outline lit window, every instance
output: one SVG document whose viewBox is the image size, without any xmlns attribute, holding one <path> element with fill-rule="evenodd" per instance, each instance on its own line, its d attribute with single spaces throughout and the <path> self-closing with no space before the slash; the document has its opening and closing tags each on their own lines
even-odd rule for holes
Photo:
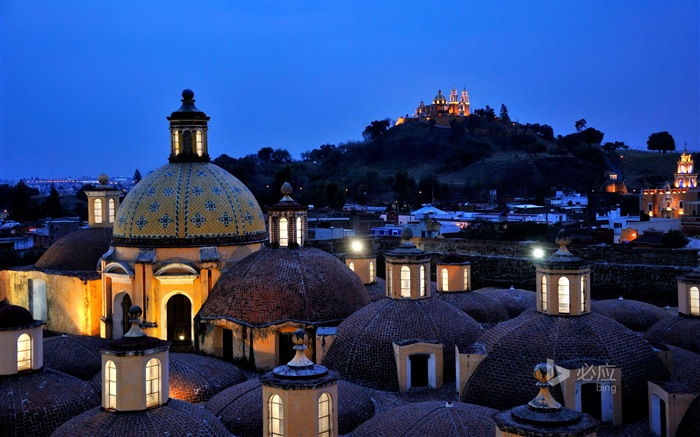
<svg viewBox="0 0 700 437">
<path fill-rule="evenodd" d="M 158 406 L 160 402 L 160 364 L 158 359 L 152 358 L 154 359 L 149 360 L 146 367 L 146 407 Z"/>
<path fill-rule="evenodd" d="M 696 316 L 700 315 L 700 293 L 699 288 L 694 286 L 690 288 L 690 314 Z"/>
<path fill-rule="evenodd" d="M 288 245 L 288 222 L 286 218 L 281 218 L 279 222 L 279 233 L 280 231 L 279 240 L 279 246 L 282 247 L 287 247 Z"/>
<path fill-rule="evenodd" d="M 115 200 L 113 199 L 109 199 L 108 204 L 108 209 L 109 223 L 113 223 L 114 222 L 115 214 Z"/>
<path fill-rule="evenodd" d="M 586 277 L 582 275 L 581 280 L 581 311 L 582 313 L 586 311 Z"/>
<path fill-rule="evenodd" d="M 196 152 L 198 156 L 202 156 L 203 154 L 203 145 L 202 132 L 200 131 L 196 131 Z"/>
<path fill-rule="evenodd" d="M 387 274 L 386 276 L 388 280 L 387 282 L 388 284 L 388 295 L 391 296 L 392 294 L 392 285 L 393 281 L 392 270 L 392 266 L 390 265 L 389 264 Z"/>
<path fill-rule="evenodd" d="M 175 130 L 174 132 L 173 130 L 173 150 L 175 155 L 179 154 L 180 150 L 180 148 L 179 131 Z"/>
<path fill-rule="evenodd" d="M 426 296 L 426 287 L 425 270 L 425 266 L 421 266 L 420 269 L 419 273 L 420 287 L 420 296 L 422 297 Z"/>
<path fill-rule="evenodd" d="M 373 262 L 370 262 L 369 264 L 369 268 L 370 282 L 374 282 L 375 280 L 375 267 Z"/>
<path fill-rule="evenodd" d="M 558 282 L 558 286 L 559 314 L 566 314 L 570 313 L 570 302 L 569 281 L 567 277 L 561 277 Z"/>
<path fill-rule="evenodd" d="M 464 289 L 465 291 L 469 290 L 469 272 L 467 268 L 464 268 Z"/>
<path fill-rule="evenodd" d="M 448 270 L 444 267 L 441 271 L 442 291 L 449 291 L 448 284 Z"/>
<path fill-rule="evenodd" d="M 283 402 L 279 395 L 274 395 L 270 397 L 268 404 L 268 414 L 269 418 L 268 422 L 269 436 L 274 437 L 284 437 L 284 423 Z"/>
<path fill-rule="evenodd" d="M 32 352 L 31 337 L 25 333 L 20 335 L 17 341 L 17 370 L 19 371 L 30 370 L 32 365 Z"/>
<path fill-rule="evenodd" d="M 95 199 L 94 202 L 94 222 L 97 223 L 102 223 L 103 219 L 102 214 L 103 207 L 102 206 L 102 200 L 100 199 Z"/>
<path fill-rule="evenodd" d="M 113 361 L 107 361 L 105 368 L 105 384 L 107 407 L 109 409 L 117 409 L 117 372 L 116 367 Z"/>
<path fill-rule="evenodd" d="M 330 395 L 327 393 L 322 393 L 319 399 L 318 406 L 318 423 L 319 437 L 331 437 L 331 428 L 332 424 L 331 419 L 331 411 L 332 407 Z"/>
<path fill-rule="evenodd" d="M 410 276 L 411 276 L 409 267 L 405 266 L 401 266 L 401 280 L 400 287 L 401 297 L 411 297 L 410 288 L 411 284 L 411 280 Z"/>
<path fill-rule="evenodd" d="M 653 206 L 651 202 L 649 203 L 648 204 L 648 212 L 652 212 L 653 210 Z"/>
<path fill-rule="evenodd" d="M 543 311 L 547 311 L 548 307 L 548 303 L 547 282 L 547 278 L 544 274 L 541 278 L 541 287 L 542 305 L 542 309 Z"/>
<path fill-rule="evenodd" d="M 352 261 L 351 264 L 350 262 L 348 266 L 353 272 L 355 271 L 354 264 Z"/>
<path fill-rule="evenodd" d="M 300 247 L 303 243 L 302 238 L 302 219 L 299 217 L 297 217 L 296 222 L 296 242 Z"/>
</svg>

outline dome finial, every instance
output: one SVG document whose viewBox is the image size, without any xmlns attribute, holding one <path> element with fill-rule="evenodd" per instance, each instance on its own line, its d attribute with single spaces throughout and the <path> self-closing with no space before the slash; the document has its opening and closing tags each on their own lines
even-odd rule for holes
<svg viewBox="0 0 700 437">
<path fill-rule="evenodd" d="M 295 357 L 286 364 L 289 366 L 298 368 L 301 367 L 307 367 L 313 365 L 313 362 L 307 358 L 304 352 L 307 348 L 308 336 L 303 329 L 297 329 L 292 335 L 292 340 L 295 345 L 293 347 L 296 351 Z"/>
<path fill-rule="evenodd" d="M 552 366 L 546 363 L 540 363 L 535 366 L 533 372 L 534 378 L 538 380 L 537 385 L 540 389 L 538 395 L 528 403 L 529 406 L 536 409 L 553 410 L 557 410 L 561 409 L 561 404 L 554 399 L 550 393 L 550 389 L 552 386 L 549 380 L 554 377 L 554 370 Z"/>
<path fill-rule="evenodd" d="M 182 92 L 182 98 L 183 96 L 182 102 L 188 101 L 190 102 L 194 102 L 194 92 L 190 89 L 184 89 Z"/>
<path fill-rule="evenodd" d="M 109 181 L 107 174 L 103 173 L 101 173 L 98 177 L 98 181 L 100 184 L 100 185 L 104 186 L 108 184 L 108 179 Z"/>
<path fill-rule="evenodd" d="M 281 202 L 292 202 L 293 200 L 290 195 L 293 191 L 292 185 L 288 182 L 286 182 L 281 186 L 280 190 L 283 195 Z"/>
<path fill-rule="evenodd" d="M 134 304 L 128 311 L 130 317 L 131 327 L 124 337 L 131 337 L 129 338 L 138 337 L 145 337 L 146 335 L 141 329 L 139 325 L 139 318 L 142 314 L 142 310 L 140 306 Z"/>
<path fill-rule="evenodd" d="M 556 253 L 560 255 L 569 255 L 570 253 L 568 250 L 567 246 L 570 244 L 571 240 L 567 233 L 565 229 L 561 229 L 558 233 L 555 239 L 555 243 L 560 246 Z"/>
</svg>

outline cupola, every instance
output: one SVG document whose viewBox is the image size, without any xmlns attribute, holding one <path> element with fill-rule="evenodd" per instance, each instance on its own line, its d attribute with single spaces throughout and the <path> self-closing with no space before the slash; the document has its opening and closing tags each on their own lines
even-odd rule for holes
<svg viewBox="0 0 700 437">
<path fill-rule="evenodd" d="M 677 164 L 677 170 L 674 176 L 674 188 L 697 188 L 697 175 L 694 171 L 694 161 L 691 154 L 687 153 L 687 147 L 681 155 Z"/>
<path fill-rule="evenodd" d="M 590 267 L 587 262 L 569 252 L 567 247 L 571 241 L 563 228 L 558 234 L 554 242 L 560 246 L 556 252 L 546 259 L 535 261 L 536 273 L 537 311 L 551 315 L 575 316 L 590 313 Z"/>
<path fill-rule="evenodd" d="M 280 189 L 283 196 L 279 202 L 273 205 L 268 208 L 269 238 L 271 245 L 282 248 L 287 247 L 298 247 L 303 246 L 308 236 L 308 207 L 304 205 L 300 205 L 290 197 L 293 190 L 290 182 L 285 182 Z"/>
<path fill-rule="evenodd" d="M 695 270 L 683 276 L 679 277 L 677 281 L 678 287 L 678 313 L 685 316 L 700 318 L 700 267 L 697 267 Z"/>
<path fill-rule="evenodd" d="M 193 90 L 185 89 L 182 93 L 181 107 L 166 118 L 170 121 L 171 141 L 171 151 L 169 160 L 171 163 L 178 162 L 209 162 L 208 145 L 207 134 L 209 117 L 195 106 L 194 94 Z"/>
<path fill-rule="evenodd" d="M 471 265 L 465 258 L 457 254 L 450 253 L 443 256 L 436 262 L 437 288 L 437 292 L 458 292 L 471 290 Z"/>
<path fill-rule="evenodd" d="M 169 400 L 168 353 L 170 342 L 147 336 L 140 328 L 139 321 L 142 311 L 140 307 L 135 305 L 129 309 L 131 328 L 121 339 L 111 341 L 102 351 L 102 408 L 107 411 L 121 412 L 140 411 L 166 404 Z"/>
<path fill-rule="evenodd" d="M 34 319 L 29 311 L 22 307 L 14 305 L 1 305 L 0 310 L 0 376 L 23 374 L 42 369 L 43 365 L 43 335 L 42 326 L 44 322 Z"/>
<path fill-rule="evenodd" d="M 362 281 L 364 285 L 376 284 L 376 255 L 372 253 L 367 252 L 362 241 L 358 240 L 354 240 L 351 244 L 351 251 L 345 255 L 345 262 L 347 267 L 357 274 Z"/>
<path fill-rule="evenodd" d="M 430 297 L 431 293 L 430 286 L 430 258 L 429 253 L 419 249 L 410 241 L 413 236 L 412 231 L 408 228 L 404 228 L 401 235 L 402 242 L 400 246 L 385 254 L 386 276 L 386 294 L 388 298 L 399 299 L 403 298 L 416 299 Z"/>
<path fill-rule="evenodd" d="M 88 199 L 88 222 L 90 227 L 106 227 L 110 228 L 114 226 L 116 213 L 119 207 L 120 199 L 120 191 L 113 187 L 109 186 L 108 176 L 103 173 L 98 176 L 99 185 L 90 190 L 86 190 L 85 193 Z"/>
<path fill-rule="evenodd" d="M 324 366 L 315 364 L 306 357 L 305 351 L 309 337 L 303 329 L 297 329 L 292 336 L 296 356 L 286 364 L 277 367 L 260 378 L 263 388 L 263 437 L 310 436 L 329 437 L 338 436 L 338 384 L 339 375 L 334 371 L 330 371 Z"/>
</svg>

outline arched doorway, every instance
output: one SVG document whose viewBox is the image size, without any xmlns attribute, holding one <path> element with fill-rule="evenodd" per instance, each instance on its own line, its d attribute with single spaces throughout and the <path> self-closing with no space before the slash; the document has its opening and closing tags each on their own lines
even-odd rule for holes
<svg viewBox="0 0 700 437">
<path fill-rule="evenodd" d="M 129 319 L 129 310 L 133 304 L 128 293 L 124 292 L 120 292 L 115 295 L 113 305 L 112 324 L 113 322 L 112 333 L 112 338 L 117 339 L 122 338 L 124 334 L 128 332 L 131 325 Z"/>
<path fill-rule="evenodd" d="M 191 303 L 188 297 L 182 294 L 174 294 L 168 301 L 166 307 L 167 319 L 167 340 L 172 342 L 173 347 L 177 348 L 186 347 L 191 347 L 192 341 L 191 335 L 192 323 Z"/>
<path fill-rule="evenodd" d="M 129 311 L 132 306 L 132 302 L 128 293 L 123 296 L 121 305 L 122 323 L 121 322 L 122 327 L 122 331 L 124 334 L 128 332 L 131 326 L 131 323 L 129 319 Z"/>
</svg>

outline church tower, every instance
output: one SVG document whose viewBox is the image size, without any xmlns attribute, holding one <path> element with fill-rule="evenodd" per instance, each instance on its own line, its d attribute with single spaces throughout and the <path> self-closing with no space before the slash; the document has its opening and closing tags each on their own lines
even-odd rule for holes
<svg viewBox="0 0 700 437">
<path fill-rule="evenodd" d="M 674 188 L 697 188 L 697 174 L 694 173 L 694 162 L 691 155 L 685 149 L 677 163 L 677 170 L 674 176 Z"/>
<path fill-rule="evenodd" d="M 209 162 L 208 145 L 207 134 L 209 117 L 203 112 L 196 108 L 194 104 L 194 94 L 192 90 L 186 89 L 182 92 L 182 106 L 166 118 L 170 121 L 171 143 L 171 151 L 169 159 L 170 163 L 179 162 Z"/>
<path fill-rule="evenodd" d="M 459 111 L 460 109 L 459 115 L 465 116 L 469 116 L 470 114 L 470 102 L 468 93 L 466 89 L 467 88 L 464 88 L 461 93 L 461 95 L 459 105 Z"/>
<path fill-rule="evenodd" d="M 409 228 L 404 228 L 401 236 L 403 243 L 397 248 L 385 254 L 386 270 L 386 296 L 393 299 L 409 298 L 413 300 L 431 297 L 430 276 L 430 257 L 428 253 L 417 248 L 410 240 L 414 235 Z"/>
<path fill-rule="evenodd" d="M 534 262 L 536 270 L 537 311 L 550 315 L 575 316 L 590 313 L 590 267 L 585 261 L 569 252 L 567 248 L 571 240 L 563 229 L 558 234 L 555 241 L 559 246 L 558 250 L 547 259 Z"/>
<path fill-rule="evenodd" d="M 285 181 L 281 188 L 283 196 L 279 202 L 269 207 L 268 212 L 269 240 L 272 245 L 276 245 L 281 248 L 288 247 L 299 247 L 304 245 L 308 236 L 308 207 L 299 204 L 290 197 L 292 190 L 292 185 Z"/>
</svg>

